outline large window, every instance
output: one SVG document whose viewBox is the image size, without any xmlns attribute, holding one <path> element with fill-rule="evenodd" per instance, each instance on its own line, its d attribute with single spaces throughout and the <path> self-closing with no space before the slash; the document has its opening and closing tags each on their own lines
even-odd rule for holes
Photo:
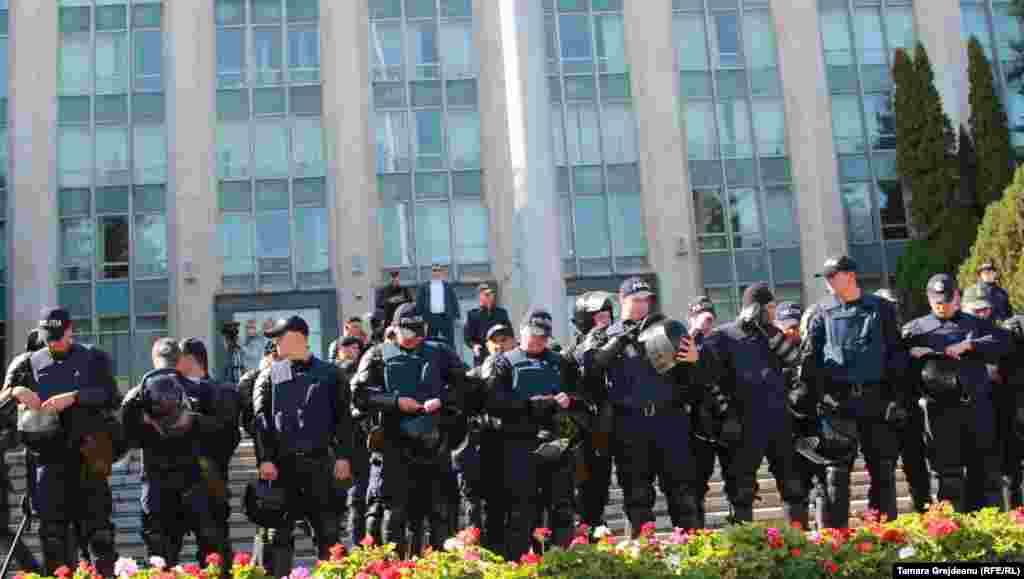
<svg viewBox="0 0 1024 579">
<path fill-rule="evenodd" d="M 491 275 L 487 212 L 482 200 L 481 170 L 481 133 L 478 100 L 478 53 L 473 44 L 474 21 L 471 2 L 460 0 L 369 0 L 369 59 L 380 205 L 378 220 L 383 239 L 383 268 L 401 271 L 406 281 L 428 280 L 431 263 L 451 264 L 451 278 L 466 281 Z"/>
<path fill-rule="evenodd" d="M 331 286 L 326 171 L 320 76 L 320 45 L 317 0 L 216 0 L 215 11 L 217 23 L 217 168 L 223 264 L 222 289 L 229 291 L 312 289 Z"/>
<path fill-rule="evenodd" d="M 163 4 L 157 0 L 60 0 L 59 24 L 57 176 L 60 247 L 59 301 L 71 312 L 80 342 L 93 343 L 112 355 L 119 384 L 123 388 L 150 369 L 150 348 L 156 338 L 166 335 L 169 292 L 166 202 L 167 160 L 164 78 L 165 61 L 162 28 Z"/>
<path fill-rule="evenodd" d="M 6 297 L 8 282 L 8 243 L 6 222 L 7 178 L 9 162 L 7 121 L 8 93 L 8 54 L 8 0 L 0 0 L 0 359 L 7 360 L 6 333 L 7 304 Z"/>
<path fill-rule="evenodd" d="M 845 209 L 851 255 L 856 257 L 863 277 L 885 286 L 895 273 L 896 263 L 909 235 L 902 188 L 895 172 L 895 120 L 892 102 L 893 85 L 891 71 L 895 50 L 900 49 L 914 50 L 915 38 L 911 0 L 819 0 L 819 13 L 827 76 L 831 97 L 834 142 L 837 153 L 841 195 Z"/>
<path fill-rule="evenodd" d="M 961 0 L 962 26 L 963 38 L 965 42 L 972 36 L 977 37 L 994 69 L 997 85 L 1003 93 L 1011 132 L 1011 138 L 1015 147 L 1024 149 L 1024 97 L 1021 93 L 1021 81 L 1012 82 L 1008 79 L 1016 58 L 1014 47 L 1021 42 L 1023 36 L 1019 17 L 1011 13 L 1011 0 Z"/>
<path fill-rule="evenodd" d="M 579 276 L 600 276 L 648 270 L 646 233 L 642 216 L 637 123 L 633 109 L 624 40 L 622 2 L 614 0 L 575 1 L 569 0 L 546 0 L 547 66 L 557 171 L 557 185 L 564 228 L 562 239 L 564 272 Z"/>
<path fill-rule="evenodd" d="M 719 2 L 699 0 L 674 0 L 673 29 L 685 119 L 689 170 L 706 294 L 716 302 L 724 319 L 734 316 L 743 288 L 756 281 L 768 282 L 780 293 L 799 298 L 801 279 L 799 241 L 785 130 L 785 118 L 774 25 L 766 1 Z"/>
</svg>

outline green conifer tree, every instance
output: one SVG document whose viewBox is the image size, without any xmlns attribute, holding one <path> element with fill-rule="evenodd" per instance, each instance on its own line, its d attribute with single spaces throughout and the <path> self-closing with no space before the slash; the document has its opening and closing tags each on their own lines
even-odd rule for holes
<svg viewBox="0 0 1024 579">
<path fill-rule="evenodd" d="M 969 121 L 972 138 L 977 157 L 975 188 L 980 216 L 988 204 L 1001 198 L 1003 191 L 1013 177 L 1011 142 L 1007 116 L 994 82 L 993 70 L 977 38 L 973 36 L 968 43 L 969 99 L 971 114 Z"/>
</svg>

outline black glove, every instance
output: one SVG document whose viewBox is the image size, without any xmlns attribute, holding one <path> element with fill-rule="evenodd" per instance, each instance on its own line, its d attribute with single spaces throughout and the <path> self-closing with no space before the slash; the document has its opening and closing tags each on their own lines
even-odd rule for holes
<svg viewBox="0 0 1024 579">
<path fill-rule="evenodd" d="M 885 410 L 884 417 L 885 421 L 895 427 L 901 429 L 905 427 L 908 419 L 908 413 L 906 409 L 901 403 L 894 401 L 888 403 Z"/>
<path fill-rule="evenodd" d="M 615 336 L 598 349 L 594 357 L 595 363 L 601 368 L 605 368 L 609 367 L 628 345 L 635 342 L 635 338 L 632 332 Z"/>
<path fill-rule="evenodd" d="M 717 417 L 721 417 L 725 415 L 729 409 L 729 399 L 717 384 L 713 384 L 708 389 L 706 395 L 707 402 L 713 416 Z"/>
<path fill-rule="evenodd" d="M 789 406 L 792 413 L 798 418 L 807 418 L 815 413 L 816 405 L 806 384 L 802 382 L 797 382 L 793 388 L 789 390 L 788 394 Z"/>
</svg>

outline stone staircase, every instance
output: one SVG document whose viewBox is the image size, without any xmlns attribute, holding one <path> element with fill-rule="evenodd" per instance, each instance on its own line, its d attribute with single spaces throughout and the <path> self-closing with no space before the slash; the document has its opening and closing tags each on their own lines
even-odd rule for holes
<svg viewBox="0 0 1024 579">
<path fill-rule="evenodd" d="M 111 482 L 114 505 L 114 521 L 117 531 L 117 547 L 121 555 L 144 561 L 146 550 L 141 538 L 140 483 L 140 464 L 136 450 L 115 466 Z M 245 485 L 256 477 L 256 462 L 251 442 L 245 439 L 231 463 L 230 487 L 232 494 L 231 537 L 236 552 L 251 552 L 253 538 L 256 528 L 244 515 L 241 503 Z M 755 515 L 756 520 L 783 520 L 781 501 L 774 481 L 765 464 L 758 473 L 761 500 L 756 504 Z M 11 509 L 11 532 L 15 531 L 21 519 L 20 501 L 26 485 L 23 453 L 19 451 L 7 455 L 13 489 L 10 499 Z M 715 528 L 725 524 L 728 508 L 720 473 L 716 469 L 706 501 L 708 527 Z M 851 497 L 852 501 L 851 512 L 855 513 L 866 509 L 869 480 L 862 461 L 858 459 L 852 478 Z M 608 527 L 619 534 L 625 530 L 627 523 L 621 508 L 622 492 L 617 486 L 613 486 L 607 514 Z M 296 539 L 296 564 L 311 564 L 315 559 L 315 550 L 311 538 L 299 532 Z M 897 474 L 900 512 L 909 512 L 912 507 L 903 473 L 899 470 Z M 655 509 L 659 529 L 668 530 L 671 526 L 663 497 L 659 494 Z M 24 538 L 26 545 L 39 555 L 39 544 L 37 534 L 38 522 L 34 520 Z M 189 537 L 186 542 L 181 561 L 187 562 L 195 559 L 195 542 Z"/>
</svg>

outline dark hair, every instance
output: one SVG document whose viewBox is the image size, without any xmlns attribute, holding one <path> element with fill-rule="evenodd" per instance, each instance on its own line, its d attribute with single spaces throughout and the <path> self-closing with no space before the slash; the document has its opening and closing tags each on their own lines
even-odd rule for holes
<svg viewBox="0 0 1024 579">
<path fill-rule="evenodd" d="M 160 338 L 154 344 L 152 352 L 154 357 L 162 362 L 165 367 L 175 367 L 180 359 L 182 352 L 177 342 L 171 338 Z"/>
<path fill-rule="evenodd" d="M 40 350 L 46 346 L 42 333 L 38 329 L 34 329 L 28 332 L 26 343 L 26 352 L 35 352 Z"/>
<path fill-rule="evenodd" d="M 346 323 L 355 323 L 362 324 L 362 318 L 358 316 L 352 316 L 346 320 Z"/>
<path fill-rule="evenodd" d="M 187 356 L 192 356 L 197 361 L 204 371 L 208 371 L 208 355 L 204 344 L 199 338 L 191 337 L 180 342 L 179 345 L 182 355 Z"/>
</svg>

